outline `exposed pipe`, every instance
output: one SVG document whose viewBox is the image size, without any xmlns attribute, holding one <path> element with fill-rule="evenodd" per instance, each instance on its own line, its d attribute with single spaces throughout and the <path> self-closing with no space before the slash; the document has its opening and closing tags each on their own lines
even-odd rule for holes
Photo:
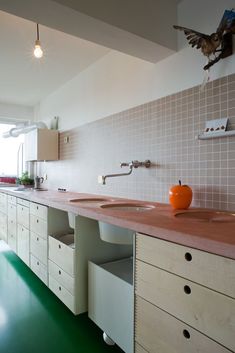
<svg viewBox="0 0 235 353">
<path fill-rule="evenodd" d="M 20 124 L 20 126 L 13 128 L 8 131 L 3 133 L 2 136 L 2 137 L 6 138 L 11 137 L 17 137 L 21 134 L 25 134 L 29 132 L 38 128 L 45 129 L 47 129 L 47 125 L 43 122 L 37 122 L 30 124 L 31 123 L 24 124 Z"/>
</svg>

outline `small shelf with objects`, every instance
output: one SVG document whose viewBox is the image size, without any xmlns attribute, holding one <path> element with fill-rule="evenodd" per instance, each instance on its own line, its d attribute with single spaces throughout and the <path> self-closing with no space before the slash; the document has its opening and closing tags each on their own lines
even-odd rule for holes
<svg viewBox="0 0 235 353">
<path fill-rule="evenodd" d="M 204 131 L 200 134 L 195 137 L 196 139 L 201 140 L 205 140 L 209 139 L 218 138 L 228 137 L 235 136 L 235 130 L 232 130 L 228 129 L 229 123 L 229 118 L 222 118 L 220 119 L 216 119 L 207 121 L 206 124 Z"/>
</svg>

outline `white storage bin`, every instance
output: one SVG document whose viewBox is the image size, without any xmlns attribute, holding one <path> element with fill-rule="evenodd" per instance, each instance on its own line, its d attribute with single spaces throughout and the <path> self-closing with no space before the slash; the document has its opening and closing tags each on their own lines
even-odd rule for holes
<svg viewBox="0 0 235 353">
<path fill-rule="evenodd" d="M 92 262 L 89 262 L 88 283 L 88 315 L 115 343 L 127 353 L 133 353 L 133 336 L 134 314 L 134 300 L 133 277 L 133 258 L 129 258 L 98 265 Z"/>
</svg>

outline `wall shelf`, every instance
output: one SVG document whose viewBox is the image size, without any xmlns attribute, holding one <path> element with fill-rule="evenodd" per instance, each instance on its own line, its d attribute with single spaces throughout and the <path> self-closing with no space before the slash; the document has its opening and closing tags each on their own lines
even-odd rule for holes
<svg viewBox="0 0 235 353">
<path fill-rule="evenodd" d="M 231 131 L 222 132 L 207 134 L 206 133 L 197 135 L 195 138 L 195 139 L 199 140 L 203 140 L 217 138 L 227 137 L 231 136 L 235 136 L 235 130 L 231 130 Z"/>
</svg>

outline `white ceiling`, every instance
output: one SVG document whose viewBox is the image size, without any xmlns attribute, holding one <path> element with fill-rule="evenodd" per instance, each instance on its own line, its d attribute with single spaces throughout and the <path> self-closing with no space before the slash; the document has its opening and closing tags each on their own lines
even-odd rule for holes
<svg viewBox="0 0 235 353">
<path fill-rule="evenodd" d="M 0 103 L 20 104 L 27 106 L 33 106 L 42 99 L 96 61 L 108 53 L 109 49 L 104 47 L 55 30 L 44 26 L 40 26 L 40 37 L 45 56 L 40 60 L 36 60 L 32 55 L 36 32 L 36 24 L 28 20 L 23 19 L 7 13 L 0 11 L 0 46 L 1 50 L 0 61 Z"/>
</svg>

